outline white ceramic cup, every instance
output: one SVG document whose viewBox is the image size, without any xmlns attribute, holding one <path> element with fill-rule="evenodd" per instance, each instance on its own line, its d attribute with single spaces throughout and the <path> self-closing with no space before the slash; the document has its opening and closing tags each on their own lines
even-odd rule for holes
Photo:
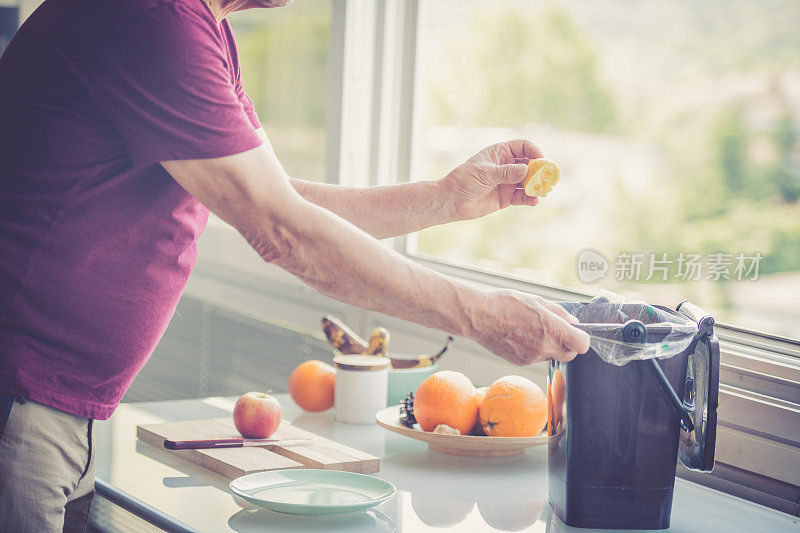
<svg viewBox="0 0 800 533">
<path fill-rule="evenodd" d="M 374 424 L 376 413 L 386 407 L 388 387 L 388 373 L 391 363 L 390 359 L 378 356 L 362 355 L 336 355 L 333 360 L 336 371 L 334 402 L 334 417 L 337 421 L 355 424 Z"/>
</svg>

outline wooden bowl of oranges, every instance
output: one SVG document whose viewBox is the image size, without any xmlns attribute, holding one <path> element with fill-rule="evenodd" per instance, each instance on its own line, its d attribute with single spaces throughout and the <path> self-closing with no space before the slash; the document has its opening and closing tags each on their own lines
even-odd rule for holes
<svg viewBox="0 0 800 533">
<path fill-rule="evenodd" d="M 431 450 L 449 454 L 478 457 L 500 457 L 522 454 L 526 448 L 546 444 L 561 435 L 548 436 L 545 431 L 548 415 L 547 397 L 539 386 L 527 378 L 514 375 L 502 377 L 487 387 L 476 388 L 467 376 L 459 372 L 444 370 L 435 373 L 424 380 L 414 393 L 410 394 L 402 404 L 389 407 L 376 413 L 376 422 L 385 429 L 428 443 Z"/>
</svg>

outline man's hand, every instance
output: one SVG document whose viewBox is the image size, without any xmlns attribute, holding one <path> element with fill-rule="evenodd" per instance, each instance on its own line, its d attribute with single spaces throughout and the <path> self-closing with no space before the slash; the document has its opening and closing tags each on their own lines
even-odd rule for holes
<svg viewBox="0 0 800 533">
<path fill-rule="evenodd" d="M 551 358 L 563 361 L 570 361 L 579 353 L 585 353 L 590 348 L 590 336 L 585 332 L 571 325 L 577 323 L 577 319 L 557 304 L 536 296 L 512 290 L 497 290 L 489 293 L 487 304 L 486 313 L 478 316 L 482 319 L 476 324 L 474 339 L 490 351 L 510 362 L 520 366 Z"/>
<path fill-rule="evenodd" d="M 542 157 L 541 152 L 528 140 L 514 140 L 487 147 L 451 172 L 445 177 L 436 181 L 421 181 L 387 186 L 359 188 L 317 183 L 295 179 L 291 182 L 296 191 L 307 200 L 337 214 L 377 238 L 386 238 L 415 232 L 436 225 L 477 218 L 512 205 L 535 206 L 539 198 L 526 196 L 520 185 L 526 175 L 528 160 Z M 270 153 L 274 156 L 265 134 L 259 131 Z"/>
<path fill-rule="evenodd" d="M 528 140 L 519 139 L 493 145 L 485 148 L 440 180 L 439 184 L 445 195 L 445 200 L 450 205 L 456 220 L 466 220 L 478 218 L 512 205 L 521 205 L 536 206 L 539 198 L 527 196 L 521 188 L 522 182 L 527 174 L 527 160 L 544 157 L 539 149 Z"/>
</svg>

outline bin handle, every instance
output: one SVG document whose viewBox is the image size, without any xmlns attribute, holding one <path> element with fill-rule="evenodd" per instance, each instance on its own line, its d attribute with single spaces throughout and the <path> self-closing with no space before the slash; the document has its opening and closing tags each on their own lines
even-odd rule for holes
<svg viewBox="0 0 800 533">
<path fill-rule="evenodd" d="M 696 353 L 697 344 L 701 342 L 705 344 L 708 356 L 707 367 L 707 383 L 704 410 L 698 410 L 696 403 L 693 408 L 694 418 L 700 428 L 700 436 L 696 433 L 687 435 L 689 441 L 700 447 L 700 456 L 681 457 L 681 461 L 690 469 L 706 472 L 712 471 L 714 466 L 718 400 L 719 396 L 719 344 L 713 330 L 715 323 L 714 318 L 701 308 L 685 300 L 675 309 L 698 324 L 698 332 L 688 350 L 692 353 Z"/>
<path fill-rule="evenodd" d="M 679 417 L 681 426 L 684 430 L 690 432 L 694 430 L 694 425 L 688 409 L 683 402 L 678 396 L 655 358 L 652 358 L 648 360 L 655 373 L 659 382 L 667 396 L 674 410 Z M 629 320 L 624 324 L 622 332 L 623 342 L 628 343 L 646 343 L 647 335 L 647 329 L 641 321 L 635 320 Z"/>
</svg>

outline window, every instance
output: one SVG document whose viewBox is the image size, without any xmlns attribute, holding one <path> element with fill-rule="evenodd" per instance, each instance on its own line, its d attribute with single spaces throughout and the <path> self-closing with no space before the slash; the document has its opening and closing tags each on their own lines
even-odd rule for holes
<svg viewBox="0 0 800 533">
<path fill-rule="evenodd" d="M 0 5 L 0 55 L 1 55 L 10 41 L 17 29 L 19 13 L 18 7 L 14 6 L 8 6 Z"/>
<path fill-rule="evenodd" d="M 299 0 L 287 8 L 254 9 L 232 14 L 229 19 L 236 40 L 244 89 L 254 103 L 260 120 L 281 163 L 292 177 L 313 181 L 325 181 L 330 173 L 326 167 L 326 155 L 330 148 L 326 129 L 328 117 L 328 68 L 332 10 L 332 0 Z M 249 250 L 232 251 L 226 246 L 233 262 L 255 255 Z M 210 221 L 211 230 L 224 228 L 226 233 L 234 231 L 216 216 L 211 216 Z M 209 238 L 204 238 L 200 246 L 218 251 L 226 245 L 208 244 Z"/>
<path fill-rule="evenodd" d="M 328 60 L 331 20 L 331 1 L 299 0 L 287 8 L 249 10 L 233 14 L 230 18 L 239 51 L 242 76 L 245 90 L 254 102 L 261 121 L 276 151 L 288 173 L 297 178 L 322 181 L 325 177 Z"/>
<path fill-rule="evenodd" d="M 713 312 L 720 321 L 781 336 L 800 338 L 800 209 L 800 26 L 800 3 L 720 2 L 709 4 L 566 1 L 532 2 L 506 0 L 495 2 L 423 0 L 418 29 L 416 154 L 411 179 L 434 179 L 446 173 L 482 147 L 502 139 L 528 137 L 561 166 L 561 183 L 534 209 L 512 208 L 484 219 L 428 229 L 411 241 L 410 252 L 590 293 L 602 287 L 644 300 L 674 305 L 687 298 Z"/>
</svg>

